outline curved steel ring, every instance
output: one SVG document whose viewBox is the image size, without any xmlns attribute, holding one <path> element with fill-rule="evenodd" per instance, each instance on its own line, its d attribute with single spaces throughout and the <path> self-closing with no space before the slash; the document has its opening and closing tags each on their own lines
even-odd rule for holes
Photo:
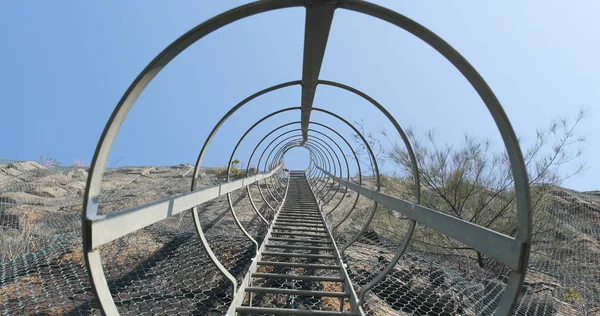
<svg viewBox="0 0 600 316">
<path fill-rule="evenodd" d="M 334 166 L 334 173 L 336 173 L 335 162 L 336 160 L 333 159 L 333 154 L 332 156 L 330 151 L 325 148 L 323 148 L 325 152 L 328 152 L 331 158 L 331 162 Z M 341 163 L 339 163 L 339 159 L 333 150 L 332 148 L 333 153 L 334 152 L 341 169 Z M 277 139 L 287 133 L 292 132 L 290 131 L 287 132 L 281 135 L 276 138 Z M 270 156 L 273 151 L 272 150 L 267 159 L 268 162 Z M 274 149 L 278 147 L 281 143 L 281 142 L 277 145 L 276 145 Z M 331 166 L 329 165 L 328 164 L 329 168 L 327 169 L 331 170 Z M 286 140 L 292 137 L 289 137 L 284 140 Z M 328 163 L 330 162 L 328 159 Z M 332 182 L 333 184 L 333 181 Z M 339 186 L 338 187 L 339 189 Z"/>
<path fill-rule="evenodd" d="M 392 115 L 384 107 L 369 96 L 359 90 L 343 84 L 331 81 L 320 80 L 318 84 L 324 84 L 344 89 L 357 95 L 367 100 L 382 112 L 392 123 L 403 140 L 410 156 L 413 170 L 415 185 L 415 203 L 420 202 L 420 189 L 417 163 L 410 143 L 404 132 Z M 201 161 L 201 157 L 203 156 L 208 144 L 221 125 L 237 110 L 250 101 L 260 96 L 269 92 L 300 83 L 299 81 L 291 81 L 264 89 L 250 96 L 239 103 L 226 114 L 212 130 L 199 155 L 199 159 L 196 165 L 194 174 L 194 182 Z M 258 188 L 261 196 L 274 213 L 274 208 L 267 202 L 259 184 Z M 366 226 L 360 231 L 364 232 L 367 228 L 375 213 L 376 203 L 375 207 Z M 269 179 L 264 179 L 267 184 L 267 189 L 273 199 L 277 200 L 272 194 L 267 181 L 273 181 Z M 340 226 L 350 215 L 352 211 L 341 221 L 336 225 L 334 229 Z M 412 233 L 411 224 L 406 235 L 409 240 Z M 252 129 L 266 118 L 262 119 L 253 125 Z M 342 252 L 351 244 L 356 240 L 354 240 L 345 247 L 342 248 Z M 258 212 L 252 201 L 253 209 Z M 231 167 L 231 157 L 228 166 Z M 248 130 L 242 138 L 250 131 Z M 399 250 L 403 253 L 404 249 Z M 357 203 L 359 197 L 357 196 Z"/>
<path fill-rule="evenodd" d="M 380 191 L 381 187 L 381 182 L 379 169 L 377 161 L 373 152 L 370 146 L 367 141 L 357 128 L 349 122 L 340 116 L 332 112 L 319 108 L 313 108 L 313 110 L 327 114 L 332 116 L 336 118 L 344 123 L 352 129 L 356 135 L 360 137 L 364 144 L 370 156 L 372 165 L 374 169 L 376 177 L 376 183 L 377 191 Z M 374 202 L 373 210 L 369 216 L 365 224 L 358 234 L 354 237 L 339 250 L 342 255 L 346 249 L 352 244 L 365 232 L 374 216 L 376 212 L 378 204 L 377 202 Z"/>
<path fill-rule="evenodd" d="M 345 162 L 347 173 L 347 177 L 349 180 L 349 175 L 350 171 L 349 166 L 347 159 L 343 153 L 343 151 L 337 142 L 336 142 L 330 137 L 324 133 L 321 132 L 317 130 L 311 129 L 308 131 L 312 131 L 321 135 L 322 135 L 327 138 L 336 145 L 343 158 Z M 281 134 L 276 138 L 275 139 L 284 135 L 292 132 L 302 130 L 300 129 L 293 129 Z M 328 146 L 329 146 L 331 150 L 335 153 L 335 151 L 326 143 L 328 142 L 323 142 Z M 341 167 L 341 165 L 339 161 L 339 158 L 336 153 L 336 158 Z M 336 194 L 337 194 L 341 185 L 338 185 L 336 192 Z M 342 170 L 340 168 L 340 172 L 343 176 Z M 345 192 L 346 193 L 348 189 L 346 187 Z M 274 130 L 278 130 L 280 128 L 278 128 Z M 278 158 L 274 158 L 275 161 Z M 327 204 L 331 199 L 326 203 L 324 204 Z M 319 139 L 321 138 L 317 138 L 315 139 Z M 313 123 L 315 122 L 310 122 Z M 271 134 L 270 132 L 269 135 Z"/>
<path fill-rule="evenodd" d="M 507 151 L 514 179 L 517 204 L 517 232 L 515 238 L 524 244 L 524 252 L 521 258 L 519 271 L 511 271 L 508 282 L 496 311 L 496 315 L 508 315 L 513 309 L 525 277 L 525 272 L 527 268 L 531 243 L 531 205 L 527 171 L 517 137 L 508 119 L 499 102 L 487 84 L 474 68 L 456 51 L 447 43 L 423 26 L 394 11 L 366 2 L 355 0 L 347 0 L 340 3 L 340 7 L 372 16 L 388 22 L 405 30 L 416 36 L 428 44 L 449 60 L 462 74 L 474 88 L 484 102 L 493 118 L 499 130 Z"/>
<path fill-rule="evenodd" d="M 313 156 L 316 152 L 318 158 L 319 158 L 323 165 L 328 164 L 326 165 L 331 166 L 332 162 L 333 161 L 329 159 L 325 153 L 327 151 L 317 147 L 313 147 L 313 152 L 312 150 Z M 285 141 L 293 137 L 293 136 L 285 139 L 279 143 L 276 147 L 277 147 Z M 278 153 L 286 149 L 285 147 L 280 149 L 279 149 Z"/>
<path fill-rule="evenodd" d="M 336 159 L 334 161 L 334 173 L 336 168 L 336 166 L 339 166 L 340 170 L 340 176 L 343 177 L 343 174 L 341 162 L 339 158 L 339 157 L 335 151 L 328 143 L 324 141 L 320 138 L 313 135 L 314 138 L 323 141 L 323 145 L 324 143 L 331 151 L 334 155 Z M 338 183 L 336 191 L 332 197 L 326 202 L 321 206 L 323 206 L 330 202 L 334 195 L 337 194 L 341 186 L 342 185 Z M 330 186 L 329 190 L 323 195 L 325 197 L 330 193 L 334 186 Z M 347 168 L 348 167 L 347 158 L 343 155 L 342 151 L 342 155 L 346 163 Z M 324 134 L 314 130 L 315 129 L 311 129 L 311 131 L 313 131 L 324 135 Z M 336 183 L 332 179 L 332 185 Z M 335 163 L 337 160 L 337 165 Z M 327 137 L 330 139 L 329 137 L 325 135 Z"/>
<path fill-rule="evenodd" d="M 340 134 L 335 130 L 326 125 L 313 121 L 310 123 L 325 128 L 334 133 L 344 141 L 352 153 L 355 159 L 357 165 L 359 178 L 359 184 L 362 184 L 362 177 L 360 164 L 357 156 L 354 150 L 348 141 Z M 299 124 L 301 121 L 294 121 L 279 126 L 268 133 L 260 140 L 254 148 L 250 156 L 248 161 L 248 165 L 250 165 L 252 161 L 254 154 L 263 141 L 275 132 L 280 129 L 294 124 Z M 246 187 L 251 204 L 257 213 L 258 210 L 253 202 L 249 187 Z M 340 201 L 327 215 L 331 214 L 341 203 Z M 356 204 L 360 195 L 358 193 L 354 203 L 353 209 Z M 246 177 L 250 174 L 247 168 Z"/>
<path fill-rule="evenodd" d="M 275 139 L 271 141 L 263 151 L 258 161 L 259 165 L 264 155 L 273 142 L 274 142 L 279 138 L 275 138 Z M 267 165 L 270 160 L 270 157 L 273 152 L 273 150 L 270 151 L 269 155 L 265 161 L 265 170 L 267 167 Z M 276 145 L 274 149 L 277 148 L 282 141 L 280 143 Z M 260 192 L 260 187 L 259 190 Z M 324 159 L 323 157 L 322 159 Z"/>
<path fill-rule="evenodd" d="M 360 137 L 368 151 L 375 171 L 377 183 L 377 191 L 381 190 L 380 189 L 380 176 L 379 172 L 378 165 L 373 152 L 370 146 L 364 137 L 356 127 L 346 120 L 338 115 L 326 110 L 318 108 L 313 108 L 313 110 L 319 111 L 329 115 L 333 116 L 344 123 L 348 126 Z M 358 233 L 347 243 L 341 248 L 340 253 L 342 253 L 351 245 L 365 232 L 374 216 L 376 212 L 378 204 L 377 202 L 374 202 L 374 206 L 372 211 L 369 216 L 366 222 Z M 349 213 L 348 215 L 346 218 L 349 218 Z M 412 229 L 410 232 L 412 235 Z"/>
<path fill-rule="evenodd" d="M 98 203 L 103 172 L 110 149 L 119 128 L 136 99 L 160 70 L 182 51 L 202 37 L 223 26 L 248 16 L 281 8 L 305 5 L 305 0 L 267 0 L 238 7 L 220 15 L 200 25 L 181 37 L 168 47 L 147 66 L 132 84 L 115 109 L 99 141 L 91 166 L 84 198 L 84 210 L 82 218 L 83 247 L 86 263 L 94 290 L 98 296 L 102 307 L 105 312 L 117 313 L 116 307 L 112 299 L 104 277 L 99 251 L 91 247 L 92 223 L 97 217 Z M 338 3 L 340 7 L 373 16 L 386 21 L 406 30 L 424 41 L 443 55 L 461 72 L 474 88 L 487 106 L 499 129 L 507 150 L 515 183 L 518 224 L 516 238 L 524 244 L 525 250 L 521 258 L 519 269 L 511 272 L 507 286 L 507 291 L 504 291 L 497 314 L 506 315 L 512 310 L 524 278 L 524 273 L 528 265 L 531 233 L 530 197 L 526 169 L 516 136 L 498 101 L 485 82 L 468 62 L 449 45 L 430 31 L 419 24 L 395 12 L 373 4 L 356 0 L 345 0 Z M 214 258 L 209 246 L 207 252 Z"/>
<path fill-rule="evenodd" d="M 260 2 L 255 2 L 232 9 L 209 20 L 192 29 L 163 50 L 136 78 L 119 102 L 108 121 L 97 145 L 90 167 L 84 198 L 82 217 L 82 232 L 83 250 L 87 269 L 93 289 L 99 300 L 104 313 L 119 314 L 105 279 L 99 250 L 92 247 L 92 222 L 97 219 L 98 205 L 102 181 L 107 159 L 111 148 L 119 129 L 136 100 L 150 82 L 168 63 L 189 46 L 205 36 L 226 25 L 249 16 L 268 11 L 284 8 L 304 5 L 304 1 L 298 0 L 269 0 Z M 217 260 L 203 235 L 202 228 L 197 226 L 203 247 L 219 270 L 224 271 L 224 267 Z M 234 277 L 230 273 L 225 273 L 226 277 L 233 283 L 233 294 L 235 294 L 237 283 Z M 191 187 L 195 190 L 195 176 Z M 195 222 L 197 217 L 195 213 Z"/>
<path fill-rule="evenodd" d="M 300 145 L 296 145 L 289 143 L 289 144 L 281 148 L 285 150 L 283 150 L 283 154 L 293 147 L 305 147 L 310 149 L 310 147 L 308 146 Z M 327 204 L 339 191 L 340 186 L 339 185 L 335 192 L 332 196 L 329 201 L 324 204 Z M 309 137 L 316 138 L 317 140 L 321 140 L 320 139 L 313 135 L 309 135 Z M 310 140 L 313 140 L 311 139 L 307 139 L 307 143 L 306 141 L 305 144 L 310 144 Z M 307 130 L 319 133 L 321 133 L 312 129 Z M 346 158 L 344 157 L 348 169 L 349 171 L 349 169 Z M 336 153 L 336 158 L 338 161 L 338 165 L 339 163 L 339 159 Z M 326 197 L 331 189 L 331 188 L 330 189 L 325 195 Z M 301 129 L 297 129 L 299 130 L 294 130 L 297 131 L 301 131 Z M 347 192 L 347 188 L 344 191 Z M 341 202 L 341 199 L 339 204 L 338 202 L 338 206 Z M 329 146 L 326 142 L 324 143 Z M 345 192 L 344 194 L 345 197 Z"/>
</svg>

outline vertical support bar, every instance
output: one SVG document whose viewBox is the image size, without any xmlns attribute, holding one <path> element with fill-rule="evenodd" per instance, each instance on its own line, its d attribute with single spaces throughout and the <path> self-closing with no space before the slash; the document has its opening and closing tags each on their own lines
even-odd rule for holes
<svg viewBox="0 0 600 316">
<path fill-rule="evenodd" d="M 302 143 L 307 142 L 308 132 L 308 127 L 319 75 L 325 51 L 331 25 L 336 5 L 331 3 L 322 3 L 314 1 L 306 5 L 305 33 L 302 78 L 301 83 L 302 87 L 301 100 L 301 124 L 303 140 Z"/>
</svg>

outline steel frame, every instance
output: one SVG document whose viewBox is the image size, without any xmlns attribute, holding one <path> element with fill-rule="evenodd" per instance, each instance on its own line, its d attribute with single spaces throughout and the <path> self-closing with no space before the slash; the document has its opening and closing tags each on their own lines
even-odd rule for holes
<svg viewBox="0 0 600 316">
<path fill-rule="evenodd" d="M 375 206 L 371 215 L 375 213 L 378 202 L 393 208 L 418 221 L 462 242 L 474 244 L 481 251 L 502 262 L 511 268 L 507 285 L 503 293 L 496 315 L 508 315 L 512 310 L 525 277 L 531 241 L 531 206 L 527 174 L 521 151 L 515 134 L 499 102 L 487 84 L 470 64 L 449 45 L 426 28 L 398 13 L 372 3 L 355 0 L 323 1 L 312 0 L 266 0 L 237 7 L 213 18 L 192 29 L 170 45 L 151 62 L 133 82 L 115 108 L 99 140 L 90 169 L 84 197 L 84 210 L 82 216 L 82 234 L 84 255 L 93 288 L 99 299 L 103 312 L 110 315 L 118 313 L 107 286 L 98 246 L 191 207 L 197 232 L 203 246 L 216 266 L 231 280 L 235 293 L 236 281 L 221 265 L 212 251 L 202 231 L 196 206 L 212 196 L 230 192 L 258 181 L 247 178 L 202 190 L 196 188 L 199 169 L 205 150 L 214 134 L 227 118 L 222 119 L 210 134 L 199 156 L 195 169 L 190 192 L 146 205 L 102 216 L 98 214 L 101 185 L 108 155 L 119 129 L 136 100 L 152 79 L 173 59 L 190 45 L 223 26 L 252 15 L 284 8 L 303 6 L 307 7 L 304 61 L 302 78 L 301 119 L 302 138 L 300 145 L 307 144 L 311 110 L 317 110 L 312 105 L 317 84 L 329 84 L 357 93 L 340 85 L 318 79 L 332 19 L 335 8 L 342 8 L 371 16 L 383 20 L 403 29 L 421 39 L 449 60 L 470 83 L 486 105 L 499 130 L 507 151 L 514 180 L 517 205 L 517 230 L 514 239 L 456 219 L 418 205 L 419 191 L 413 203 L 394 198 L 378 192 L 380 188 L 379 180 L 375 191 L 342 179 L 321 168 L 311 152 L 311 162 L 319 171 L 338 183 L 374 200 Z M 277 190 L 282 187 L 279 166 L 260 179 L 274 179 L 278 185 L 273 187 L 282 200 L 273 199 L 282 204 L 284 199 Z M 299 83 L 291 82 L 272 87 L 247 98 L 245 102 L 265 93 Z M 396 127 L 414 160 L 408 140 L 396 123 Z M 138 219 L 142 213 L 151 220 L 134 224 L 132 219 Z M 419 181 L 418 170 L 415 162 L 413 169 L 415 181 Z M 128 223 L 116 229 L 112 224 L 119 217 L 119 223 Z M 371 157 L 378 177 L 379 171 L 375 160 Z M 469 236 L 461 238 L 459 227 Z M 442 227 L 441 223 L 452 223 L 453 227 Z M 386 110 L 381 108 L 391 121 L 395 122 Z M 508 255 L 498 252 L 495 247 L 505 250 Z M 410 237 L 408 232 L 403 241 L 407 244 Z M 487 238 L 496 242 L 481 242 Z M 412 223 L 409 233 L 415 227 Z M 272 193 L 267 183 L 267 189 Z"/>
</svg>

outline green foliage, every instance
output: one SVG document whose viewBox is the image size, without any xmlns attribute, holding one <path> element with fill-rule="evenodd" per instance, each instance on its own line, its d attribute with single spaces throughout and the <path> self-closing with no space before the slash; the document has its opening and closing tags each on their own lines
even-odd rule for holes
<svg viewBox="0 0 600 316">
<path fill-rule="evenodd" d="M 231 170 L 230 171 L 230 175 L 234 177 L 235 178 L 237 178 L 241 176 L 241 172 L 239 168 L 240 162 L 240 160 L 238 159 L 234 159 L 232 162 Z"/>
<path fill-rule="evenodd" d="M 568 302 L 574 302 L 580 299 L 580 293 L 573 289 L 574 288 L 570 288 L 564 292 L 563 295 L 563 301 Z"/>
<path fill-rule="evenodd" d="M 413 150 L 418 168 L 421 195 L 420 204 L 447 214 L 495 231 L 512 236 L 516 233 L 517 223 L 515 214 L 517 210 L 516 195 L 509 157 L 504 151 L 494 153 L 494 147 L 489 139 L 481 139 L 473 135 L 465 135 L 461 143 L 451 144 L 438 142 L 433 131 L 418 135 L 411 129 L 407 129 L 406 133 Z M 577 133 L 577 127 L 587 114 L 586 110 L 581 110 L 573 121 L 564 117 L 555 119 L 544 129 L 538 130 L 536 137 L 529 145 L 521 143 L 525 163 L 529 178 L 531 195 L 533 222 L 532 242 L 538 242 L 556 230 L 557 222 L 545 208 L 551 201 L 551 192 L 563 181 L 583 171 L 586 164 L 581 164 L 571 173 L 565 173 L 563 167 L 581 157 L 585 137 Z M 383 147 L 384 158 L 392 161 L 398 167 L 394 172 L 394 176 L 382 176 L 381 181 L 386 193 L 408 200 L 414 199 L 414 179 L 412 160 L 403 143 L 390 140 L 384 131 L 380 133 L 389 140 L 392 148 L 386 148 L 369 133 L 367 140 L 379 161 Z M 467 255 L 482 267 L 493 261 L 488 259 L 481 253 L 455 241 L 430 228 L 418 226 L 412 239 L 417 250 L 453 254 Z M 364 152 L 358 151 L 362 161 L 369 163 Z M 392 217 L 382 217 L 377 219 L 382 225 Z M 357 123 L 360 131 L 362 123 Z M 355 142 L 361 141 L 355 137 Z"/>
<path fill-rule="evenodd" d="M 236 177 L 241 176 L 241 172 L 240 169 L 236 168 L 237 167 L 232 167 L 230 171 L 230 175 L 234 177 Z"/>
<path fill-rule="evenodd" d="M 230 177 L 235 179 L 243 177 L 245 175 L 240 168 L 241 163 L 239 159 L 233 159 L 231 163 L 231 167 L 229 173 Z M 217 173 L 222 176 L 227 176 L 227 166 L 223 167 L 225 168 L 219 168 Z"/>
</svg>

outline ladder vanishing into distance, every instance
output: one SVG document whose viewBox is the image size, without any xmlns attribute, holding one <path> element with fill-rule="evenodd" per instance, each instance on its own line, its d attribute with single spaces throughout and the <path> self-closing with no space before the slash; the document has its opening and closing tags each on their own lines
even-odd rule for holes
<svg viewBox="0 0 600 316">
<path fill-rule="evenodd" d="M 352 285 L 335 242 L 314 194 L 308 183 L 304 171 L 289 171 L 289 182 L 281 210 L 276 213 L 269 230 L 251 268 L 247 287 L 242 286 L 238 292 L 238 303 L 244 298 L 243 291 L 251 294 L 244 305 L 231 304 L 230 312 L 281 315 L 306 315 L 315 313 L 321 315 L 359 315 L 358 299 Z M 321 304 L 323 298 L 339 298 L 339 311 L 317 312 L 309 310 L 274 308 L 270 302 L 278 295 L 294 296 L 298 304 L 308 305 Z M 300 280 L 299 289 L 281 288 L 288 280 L 292 280 L 290 284 Z M 344 301 L 349 300 L 351 312 L 344 312 Z M 326 282 L 330 286 L 323 289 L 322 282 Z"/>
<path fill-rule="evenodd" d="M 294 315 L 360 315 L 365 313 L 378 314 L 372 308 L 367 313 L 366 296 L 370 290 L 397 272 L 394 268 L 402 259 L 417 224 L 429 227 L 505 266 L 510 272 L 504 280 L 499 291 L 487 291 L 485 295 L 494 295 L 491 301 L 481 306 L 465 307 L 489 314 L 490 307 L 496 315 L 510 315 L 520 293 L 528 263 L 531 234 L 531 219 L 528 181 L 524 161 L 514 132 L 500 104 L 484 80 L 464 58 L 444 41 L 426 28 L 398 13 L 371 3 L 357 0 L 265 0 L 244 5 L 221 14 L 197 26 L 172 43 L 146 67 L 126 92 L 110 118 L 99 141 L 90 169 L 84 200 L 83 225 L 83 248 L 89 275 L 103 313 L 111 315 L 119 314 L 112 287 L 108 286 L 106 270 L 111 267 L 101 253 L 104 246 L 177 214 L 190 211 L 201 246 L 215 268 L 230 288 L 230 295 L 222 299 L 229 304 L 227 314 Z M 403 29 L 422 40 L 440 53 L 461 72 L 479 95 L 491 114 L 502 136 L 511 165 L 517 204 L 515 236 L 507 236 L 436 210 L 419 205 L 420 195 L 419 170 L 410 142 L 399 124 L 386 108 L 364 92 L 342 83 L 318 79 L 334 14 L 337 9 L 349 10 L 383 20 Z M 110 212 L 102 211 L 100 199 L 103 175 L 110 150 L 120 127 L 136 100 L 152 79 L 178 54 L 200 39 L 223 26 L 252 15 L 284 8 L 306 7 L 303 68 L 301 79 L 265 88 L 232 107 L 214 127 L 200 151 L 193 173 L 190 191 L 140 206 Z M 363 98 L 388 119 L 404 143 L 411 162 L 414 182 L 414 199 L 410 201 L 381 193 L 380 173 L 375 156 L 363 134 L 339 114 L 312 105 L 318 84 L 335 87 Z M 199 187 L 198 182 L 202 162 L 210 142 L 229 117 L 249 102 L 267 93 L 295 85 L 302 87 L 300 106 L 286 108 L 267 114 L 251 126 L 240 138 L 229 159 L 226 182 L 208 187 Z M 389 260 L 369 278 L 358 282 L 350 278 L 343 252 L 365 234 L 379 206 L 385 206 L 409 222 Z M 240 276 L 210 242 L 203 229 L 203 214 L 198 211 L 198 205 L 225 196 L 236 226 L 255 247 L 255 256 L 248 261 L 249 269 Z M 256 126 L 269 123 L 268 119 L 290 111 L 299 112 L 300 120 L 287 122 L 275 127 L 257 143 L 248 160 L 248 165 L 256 163 L 261 173 L 234 180 L 230 178 L 233 159 L 239 146 Z M 359 138 L 367 150 L 374 173 L 375 188 L 364 185 L 361 180 L 364 175 L 354 148 L 338 131 L 311 118 L 313 110 L 337 120 Z M 254 237 L 238 216 L 230 194 L 244 189 L 254 211 L 268 227 L 266 235 Z M 365 219 L 356 233 L 348 238 L 339 250 L 331 228 L 340 226 L 341 222 L 332 223 L 326 216 L 345 208 L 341 221 L 347 221 L 352 213 Z M 295 147 L 304 147 L 311 153 L 311 166 L 305 171 L 287 171 L 283 158 L 286 152 Z M 359 197 L 373 201 L 373 208 L 356 210 Z M 256 188 L 267 212 L 256 206 Z M 352 176 L 349 165 L 354 163 L 358 171 Z M 325 204 L 330 208 L 326 214 L 322 208 Z"/>
</svg>

